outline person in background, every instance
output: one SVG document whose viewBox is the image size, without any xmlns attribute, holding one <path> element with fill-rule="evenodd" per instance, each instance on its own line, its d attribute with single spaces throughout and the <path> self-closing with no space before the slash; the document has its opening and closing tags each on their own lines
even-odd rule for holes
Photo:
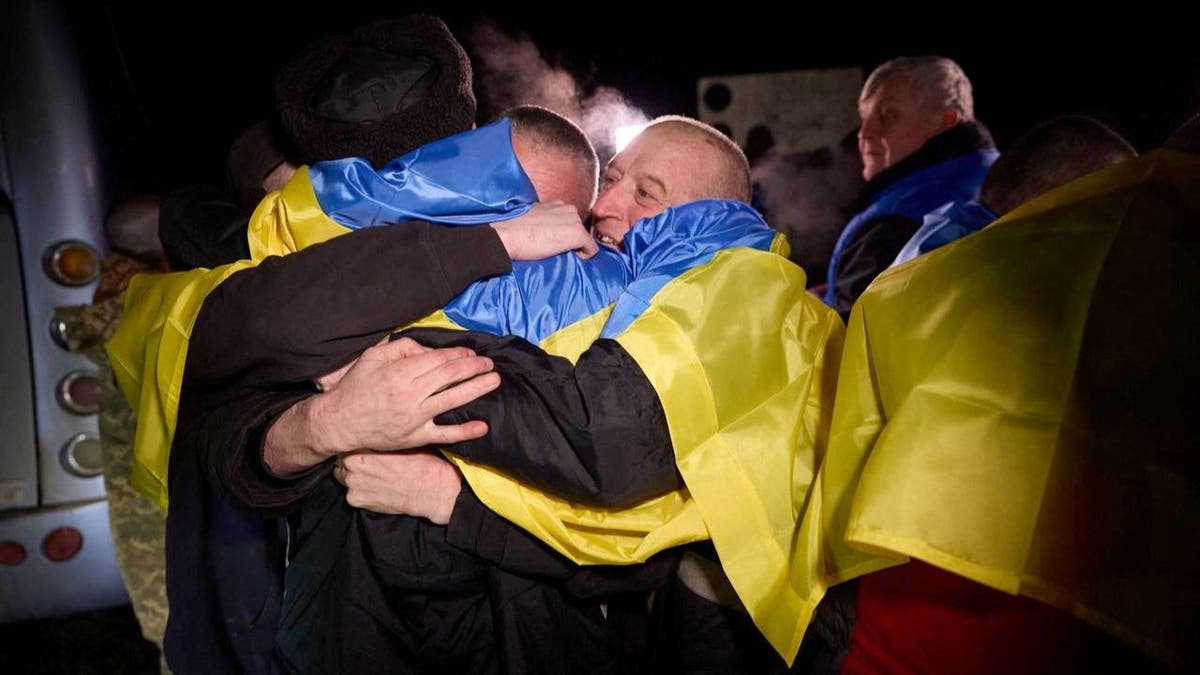
<svg viewBox="0 0 1200 675">
<path fill-rule="evenodd" d="M 825 573 L 831 580 L 862 579 L 850 648 L 842 673 L 971 672 L 975 673 L 1192 672 L 1199 663 L 1194 645 L 1200 607 L 1190 590 L 1200 582 L 1200 559 L 1194 553 L 1200 525 L 1200 474 L 1189 458 L 1197 442 L 1194 346 L 1200 336 L 1200 270 L 1195 263 L 1200 165 L 1197 116 L 1159 149 L 1085 175 L 1024 203 L 984 230 L 884 272 L 856 304 L 850 318 L 829 445 L 805 521 L 824 534 Z M 1013 205 L 1030 192 L 1017 190 L 1011 199 L 995 194 L 992 203 Z"/>
<path fill-rule="evenodd" d="M 999 155 L 986 128 L 975 119 L 971 83 L 957 63 L 942 56 L 901 57 L 882 64 L 870 74 L 860 95 L 858 106 L 862 123 L 858 136 L 858 149 L 863 161 L 863 177 L 867 182 L 861 194 L 862 209 L 846 224 L 833 249 L 823 300 L 845 318 L 854 302 L 880 271 L 885 270 L 921 224 L 924 215 L 948 201 L 974 199 L 989 167 Z"/>
<path fill-rule="evenodd" d="M 1127 141 L 1109 127 L 1088 116 L 1072 115 L 1059 117 L 1040 124 L 1016 140 L 990 169 L 981 187 L 979 200 L 949 202 L 926 215 L 920 228 L 903 247 L 892 265 L 897 265 L 980 230 L 1000 216 L 1050 190 L 1089 173 L 1134 157 L 1137 153 Z"/>
</svg>

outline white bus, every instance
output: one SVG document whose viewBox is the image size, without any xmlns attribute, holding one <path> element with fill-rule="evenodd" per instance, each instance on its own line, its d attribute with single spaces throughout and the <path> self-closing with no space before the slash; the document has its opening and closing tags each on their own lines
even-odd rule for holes
<svg viewBox="0 0 1200 675">
<path fill-rule="evenodd" d="M 96 372 L 88 360 L 63 348 L 53 313 L 55 306 L 89 303 L 105 249 L 102 221 L 109 205 L 108 157 L 102 152 L 94 114 L 96 102 L 85 88 L 84 66 L 93 55 L 83 54 L 59 3 L 34 0 L 0 2 L 0 384 L 0 624 L 127 604 L 113 549 L 102 478 L 96 414 Z"/>
</svg>

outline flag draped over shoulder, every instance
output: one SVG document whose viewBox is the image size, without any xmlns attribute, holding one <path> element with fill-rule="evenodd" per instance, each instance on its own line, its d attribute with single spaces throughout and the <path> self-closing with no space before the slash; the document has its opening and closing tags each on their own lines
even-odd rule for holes
<svg viewBox="0 0 1200 675">
<path fill-rule="evenodd" d="M 194 322 L 205 297 L 231 274 L 253 266 L 270 255 L 283 255 L 357 229 L 413 219 L 448 224 L 470 224 L 501 221 L 525 213 L 538 197 L 512 150 L 510 123 L 505 121 L 436 141 L 393 161 L 377 173 L 362 159 L 349 158 L 302 167 L 281 191 L 268 195 L 253 213 L 248 230 L 252 259 L 214 268 L 134 277 L 127 291 L 123 321 L 106 347 L 118 384 L 137 416 L 132 486 L 166 508 L 169 449 L 174 435 L 187 348 Z"/>
<path fill-rule="evenodd" d="M 444 325 L 526 337 L 551 353 L 574 359 L 600 336 L 616 339 L 636 360 L 660 396 L 686 488 L 625 510 L 585 509 L 531 489 L 495 471 L 455 458 L 475 492 L 489 507 L 580 564 L 639 563 L 655 553 L 683 543 L 712 538 L 728 576 L 756 624 L 785 659 L 793 659 L 814 606 L 808 549 L 797 544 L 797 524 L 826 435 L 842 326 L 838 316 L 805 291 L 803 271 L 786 260 L 785 242 L 747 205 L 711 199 L 677 207 L 634 225 L 624 254 L 605 249 L 585 262 L 571 253 L 538 263 L 514 263 L 514 273 L 477 283 L 422 325 Z M 352 159 L 328 163 L 305 170 L 257 208 L 249 229 L 253 259 L 216 269 L 136 278 L 126 298 L 126 319 L 108 347 L 121 388 L 140 414 L 135 449 L 135 486 L 165 506 L 169 443 L 174 431 L 188 338 L 204 297 L 225 278 L 267 256 L 287 253 L 361 227 L 410 218 L 444 222 L 489 222 L 523 213 L 529 205 L 528 181 L 515 164 L 513 200 L 490 188 L 477 192 L 478 176 L 459 186 L 465 193 L 436 205 L 454 172 L 422 171 L 421 159 L 452 162 L 463 155 L 422 149 L 374 174 Z M 506 124 L 500 155 L 513 156 Z M 503 161 L 487 171 L 506 171 Z"/>
<path fill-rule="evenodd" d="M 1200 158 L 1161 150 L 1076 180 L 1012 212 L 983 231 L 883 273 L 860 299 L 850 318 L 829 447 L 805 515 L 804 530 L 820 541 L 821 574 L 832 583 L 887 566 L 911 556 L 993 588 L 1038 599 L 1114 633 L 1173 663 L 1197 665 L 1193 640 L 1200 626 L 1200 469 L 1194 458 L 1200 436 L 1194 420 L 1200 371 L 1200 268 L 1197 243 L 1200 211 Z"/>
<path fill-rule="evenodd" d="M 624 510 L 586 509 L 522 485 L 490 469 L 455 458 L 475 493 L 492 509 L 580 564 L 637 563 L 660 551 L 682 543 L 712 538 L 727 576 L 758 627 L 786 660 L 793 659 L 820 592 L 813 584 L 815 561 L 804 558 L 813 550 L 799 543 L 798 521 L 827 433 L 843 327 L 838 315 L 805 290 L 803 271 L 778 254 L 786 244 L 746 205 L 723 201 L 704 201 L 677 207 L 637 224 L 625 241 L 635 276 L 615 302 L 604 326 L 575 324 L 541 342 L 546 351 L 575 357 L 599 335 L 617 340 L 637 362 L 661 398 L 685 489 Z M 715 251 L 704 238 L 744 227 L 756 240 Z"/>
</svg>

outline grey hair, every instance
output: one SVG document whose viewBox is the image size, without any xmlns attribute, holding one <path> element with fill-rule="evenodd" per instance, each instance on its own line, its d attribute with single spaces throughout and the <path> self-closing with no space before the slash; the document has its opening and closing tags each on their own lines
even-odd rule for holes
<svg viewBox="0 0 1200 675">
<path fill-rule="evenodd" d="M 751 199 L 752 189 L 749 163 L 744 152 L 734 141 L 711 125 L 695 119 L 678 115 L 665 115 L 653 119 L 642 131 L 657 127 L 683 132 L 707 144 L 716 151 L 721 163 L 717 168 L 717 184 L 710 186 L 709 198 L 723 198 L 749 203 Z"/>
<path fill-rule="evenodd" d="M 895 75 L 903 75 L 911 82 L 921 98 L 923 104 L 934 109 L 952 108 L 958 112 L 962 122 L 974 121 L 974 109 L 971 83 L 960 66 L 952 60 L 944 57 L 930 55 L 923 56 L 895 58 L 880 65 L 869 75 L 860 95 L 860 103 L 874 93 L 883 81 Z"/>
</svg>

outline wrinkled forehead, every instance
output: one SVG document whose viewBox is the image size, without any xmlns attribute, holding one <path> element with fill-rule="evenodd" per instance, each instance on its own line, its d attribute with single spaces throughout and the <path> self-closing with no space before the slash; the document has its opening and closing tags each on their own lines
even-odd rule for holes
<svg viewBox="0 0 1200 675">
<path fill-rule="evenodd" d="M 669 128 L 651 127 L 640 134 L 621 152 L 610 161 L 609 166 L 636 179 L 644 179 L 654 181 L 663 185 L 672 204 L 696 198 L 697 193 L 702 192 L 716 170 L 717 152 L 698 135 Z"/>
</svg>

